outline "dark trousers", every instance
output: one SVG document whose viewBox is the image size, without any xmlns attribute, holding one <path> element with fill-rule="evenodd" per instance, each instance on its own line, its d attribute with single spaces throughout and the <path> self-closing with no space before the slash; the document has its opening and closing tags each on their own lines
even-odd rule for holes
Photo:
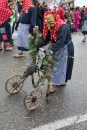
<svg viewBox="0 0 87 130">
<path fill-rule="evenodd" d="M 5 42 L 11 42 L 11 28 L 9 23 L 7 22 L 3 23 L 0 27 L 0 42 L 4 41 Z M 7 35 L 7 39 L 5 39 L 7 40 L 3 39 L 3 35 Z M 4 31 L 3 32 L 3 30 L 4 30 Z"/>
</svg>

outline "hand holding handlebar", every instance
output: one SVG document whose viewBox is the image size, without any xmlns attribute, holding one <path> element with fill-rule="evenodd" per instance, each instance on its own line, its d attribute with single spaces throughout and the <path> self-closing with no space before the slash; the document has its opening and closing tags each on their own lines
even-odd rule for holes
<svg viewBox="0 0 87 130">
<path fill-rule="evenodd" d="M 46 53 L 45 49 L 43 48 L 39 48 L 39 50 L 45 53 Z M 54 52 L 50 51 L 50 54 L 53 55 L 53 53 Z"/>
</svg>

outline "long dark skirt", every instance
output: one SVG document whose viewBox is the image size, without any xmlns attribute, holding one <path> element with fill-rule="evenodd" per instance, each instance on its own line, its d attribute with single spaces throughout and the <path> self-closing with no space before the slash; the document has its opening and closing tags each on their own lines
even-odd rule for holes
<svg viewBox="0 0 87 130">
<path fill-rule="evenodd" d="M 82 31 L 83 36 L 84 35 L 87 35 L 87 31 Z"/>
<path fill-rule="evenodd" d="M 74 57 L 74 47 L 72 42 L 70 42 L 72 43 L 67 45 L 68 53 L 67 66 L 66 77 L 66 81 L 64 82 L 66 82 L 71 79 L 73 67 Z"/>
<path fill-rule="evenodd" d="M 0 26 L 0 42 L 4 41 L 5 42 L 11 42 L 11 28 L 9 23 L 7 22 L 6 22 Z"/>
</svg>

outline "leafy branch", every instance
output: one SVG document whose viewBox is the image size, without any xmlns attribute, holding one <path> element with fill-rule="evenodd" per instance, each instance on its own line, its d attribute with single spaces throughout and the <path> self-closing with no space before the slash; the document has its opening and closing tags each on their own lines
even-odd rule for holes
<svg viewBox="0 0 87 130">
<path fill-rule="evenodd" d="M 40 43 L 41 45 L 41 43 L 40 39 L 36 40 L 38 41 L 36 42 L 35 43 L 34 36 L 30 35 L 28 39 L 29 39 L 29 40 L 28 44 L 27 49 L 31 52 L 29 53 L 31 60 L 35 60 L 34 59 L 35 54 L 37 57 L 38 55 L 37 47 Z"/>
</svg>

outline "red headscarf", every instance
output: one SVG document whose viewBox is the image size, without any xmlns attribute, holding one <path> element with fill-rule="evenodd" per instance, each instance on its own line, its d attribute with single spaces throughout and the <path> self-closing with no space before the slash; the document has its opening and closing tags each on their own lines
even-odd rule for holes
<svg viewBox="0 0 87 130">
<path fill-rule="evenodd" d="M 47 34 L 48 32 L 48 28 L 45 22 L 47 14 L 48 15 L 49 14 L 53 14 L 55 16 L 56 22 L 54 26 L 53 32 L 50 32 L 51 41 L 52 39 L 56 41 L 58 33 L 58 30 L 60 27 L 61 26 L 64 24 L 65 24 L 65 22 L 59 18 L 56 11 L 46 11 L 44 14 L 44 21 L 43 34 L 44 39 L 46 39 Z"/>
<path fill-rule="evenodd" d="M 87 14 L 87 8 L 86 6 L 85 11 Z"/>
<path fill-rule="evenodd" d="M 8 8 L 8 0 L 0 0 L 0 25 L 7 21 L 10 17 L 12 15 L 12 11 Z"/>
<path fill-rule="evenodd" d="M 25 11 L 32 7 L 34 7 L 34 6 L 31 0 L 24 0 L 23 7 L 23 11 Z"/>
</svg>

